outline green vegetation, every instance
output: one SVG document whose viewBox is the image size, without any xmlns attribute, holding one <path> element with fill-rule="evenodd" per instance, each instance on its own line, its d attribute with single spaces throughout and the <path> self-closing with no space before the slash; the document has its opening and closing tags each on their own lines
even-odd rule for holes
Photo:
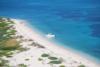
<svg viewBox="0 0 100 67">
<path fill-rule="evenodd" d="M 31 60 L 27 58 L 24 60 L 28 61 Z"/>
<path fill-rule="evenodd" d="M 57 60 L 59 58 L 53 57 L 48 57 L 48 59 L 53 60 Z"/>
<path fill-rule="evenodd" d="M 12 57 L 10 56 L 14 53 L 10 51 L 12 50 L 0 50 L 0 57 L 4 56 L 8 57 Z"/>
<path fill-rule="evenodd" d="M 42 57 L 37 59 L 40 61 L 42 61 L 43 64 L 47 58 L 48 62 L 46 62 L 52 66 L 50 67 L 53 67 L 53 65 L 58 64 L 62 64 L 63 60 L 62 58 L 59 58 L 48 55 L 50 54 L 44 53 L 40 56 Z M 60 65 L 59 67 L 66 67 L 64 65 Z"/>
<path fill-rule="evenodd" d="M 23 64 L 19 64 L 18 67 L 27 67 L 27 65 Z"/>
<path fill-rule="evenodd" d="M 77 67 L 87 67 L 84 65 L 80 65 Z"/>
<path fill-rule="evenodd" d="M 61 64 L 63 62 L 59 61 L 51 61 L 48 63 L 53 64 Z"/>
<path fill-rule="evenodd" d="M 13 28 L 12 30 L 12 25 L 10 25 L 14 23 L 7 21 L 6 21 L 2 18 L 0 18 L 0 43 L 3 39 L 4 40 L 11 38 L 12 38 L 12 35 L 15 35 L 16 32 Z"/>
<path fill-rule="evenodd" d="M 16 49 L 20 51 L 19 52 L 27 51 L 29 48 L 24 48 L 20 46 L 20 47 Z"/>
<path fill-rule="evenodd" d="M 67 67 L 65 65 L 61 65 L 58 67 Z"/>
<path fill-rule="evenodd" d="M 38 58 L 39 62 L 40 61 L 44 60 L 42 58 Z"/>
<path fill-rule="evenodd" d="M 8 65 L 8 60 L 3 60 L 5 59 L 0 58 L 0 67 L 10 67 L 9 63 Z"/>
<path fill-rule="evenodd" d="M 5 56 L 8 57 L 12 57 L 12 55 L 14 51 L 19 49 L 20 48 L 21 48 L 19 44 L 21 43 L 17 41 L 15 37 L 16 32 L 18 32 L 14 29 L 13 24 L 14 26 L 14 22 L 9 19 L 11 18 L 6 18 L 0 17 L 0 67 L 10 67 L 8 63 L 9 63 L 9 62 L 1 57 Z"/>
<path fill-rule="evenodd" d="M 45 54 L 45 53 L 40 56 L 44 57 L 48 57 L 49 55 L 50 54 Z"/>
</svg>

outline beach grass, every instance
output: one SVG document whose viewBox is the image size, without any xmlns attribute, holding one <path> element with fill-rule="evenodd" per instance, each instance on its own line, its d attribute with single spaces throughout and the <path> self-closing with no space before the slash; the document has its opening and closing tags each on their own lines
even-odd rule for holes
<svg viewBox="0 0 100 67">
<path fill-rule="evenodd" d="M 11 18 L 0 18 L 0 67 L 10 67 L 8 63 L 9 61 L 6 60 L 1 57 L 5 56 L 8 57 L 12 57 L 12 55 L 14 51 L 17 50 L 18 50 L 18 48 L 22 47 L 20 46 L 20 42 L 18 41 L 16 41 L 18 40 L 14 37 L 17 31 L 14 29 L 13 30 L 13 26 L 14 22 L 9 19 Z M 12 51 L 13 51 L 13 52 L 12 52 Z"/>
</svg>

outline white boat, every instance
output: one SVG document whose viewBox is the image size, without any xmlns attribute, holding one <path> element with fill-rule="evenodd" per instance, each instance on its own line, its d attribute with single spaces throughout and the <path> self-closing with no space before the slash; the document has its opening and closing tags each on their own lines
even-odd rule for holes
<svg viewBox="0 0 100 67">
<path fill-rule="evenodd" d="M 50 39 L 52 38 L 55 38 L 55 35 L 51 33 L 49 33 L 45 36 Z"/>
</svg>

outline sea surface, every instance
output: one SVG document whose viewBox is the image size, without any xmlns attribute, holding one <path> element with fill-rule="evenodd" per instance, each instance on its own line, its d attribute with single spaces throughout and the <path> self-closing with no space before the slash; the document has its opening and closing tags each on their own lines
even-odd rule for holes
<svg viewBox="0 0 100 67">
<path fill-rule="evenodd" d="M 55 40 L 59 42 L 65 44 L 61 46 L 68 47 L 69 47 L 82 52 L 90 55 L 94 57 L 99 60 L 100 60 L 100 0 L 0 0 L 0 16 L 7 17 L 22 19 L 28 20 L 29 21 L 28 23 L 35 27 L 46 34 L 51 33 L 55 34 L 56 36 Z"/>
</svg>

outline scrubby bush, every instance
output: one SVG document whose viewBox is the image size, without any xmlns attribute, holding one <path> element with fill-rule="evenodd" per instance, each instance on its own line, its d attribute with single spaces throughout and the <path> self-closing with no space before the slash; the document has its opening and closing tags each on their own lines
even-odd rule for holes
<svg viewBox="0 0 100 67">
<path fill-rule="evenodd" d="M 65 65 L 61 65 L 58 67 L 65 67 Z"/>
<path fill-rule="evenodd" d="M 85 65 L 80 65 L 77 67 L 85 67 Z"/>
<path fill-rule="evenodd" d="M 48 59 L 53 60 L 57 60 L 59 58 L 53 57 L 48 57 Z"/>
<path fill-rule="evenodd" d="M 49 55 L 50 54 L 45 54 L 45 53 L 40 56 L 44 57 L 48 57 Z"/>
<path fill-rule="evenodd" d="M 61 64 L 63 62 L 59 61 L 51 61 L 48 63 L 53 64 Z"/>
</svg>

